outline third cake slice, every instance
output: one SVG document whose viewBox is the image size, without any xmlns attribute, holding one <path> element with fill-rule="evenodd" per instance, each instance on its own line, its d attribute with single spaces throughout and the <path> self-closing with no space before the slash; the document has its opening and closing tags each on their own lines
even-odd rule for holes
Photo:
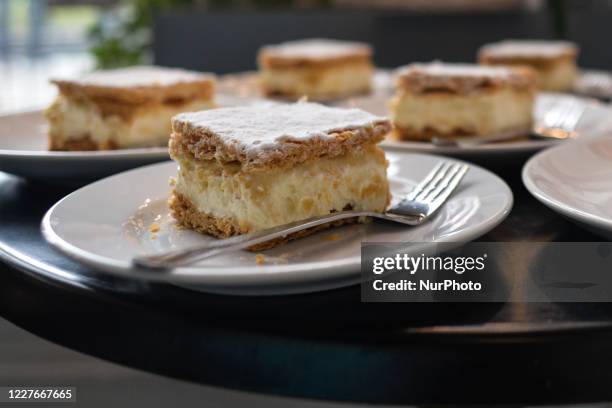
<svg viewBox="0 0 612 408">
<path fill-rule="evenodd" d="M 563 41 L 519 40 L 508 40 L 495 43 L 488 44 L 480 48 L 478 57 L 480 64 L 510 66 L 529 66 L 537 72 L 538 80 L 538 87 L 543 90 L 554 91 L 567 91 L 572 89 L 578 74 L 576 63 L 578 48 L 574 43 Z"/>
<path fill-rule="evenodd" d="M 533 72 L 527 68 L 488 67 L 464 64 L 452 64 L 435 62 L 427 64 L 413 64 L 401 68 L 397 75 L 397 92 L 390 105 L 391 115 L 394 126 L 394 136 L 401 140 L 429 140 L 435 136 L 441 137 L 478 136 L 503 133 L 526 134 L 531 130 L 535 85 L 535 78 Z"/>
<path fill-rule="evenodd" d="M 174 118 L 170 147 L 171 156 L 179 165 L 179 172 L 170 205 L 174 216 L 180 225 L 221 238 L 255 231 L 348 209 L 383 212 L 389 203 L 390 195 L 386 172 L 387 163 L 383 152 L 377 145 L 391 128 L 387 120 L 356 109 L 333 108 L 313 103 L 267 104 L 242 107 L 223 108 L 201 112 L 180 114 Z"/>
<path fill-rule="evenodd" d="M 323 39 L 308 39 L 267 46 L 262 48 L 259 53 L 258 60 L 260 68 L 260 79 L 263 90 L 266 94 L 274 96 L 282 96 L 296 99 L 305 96 L 315 100 L 333 99 L 359 93 L 370 91 L 373 68 L 371 60 L 372 49 L 366 44 L 362 43 Z"/>
</svg>

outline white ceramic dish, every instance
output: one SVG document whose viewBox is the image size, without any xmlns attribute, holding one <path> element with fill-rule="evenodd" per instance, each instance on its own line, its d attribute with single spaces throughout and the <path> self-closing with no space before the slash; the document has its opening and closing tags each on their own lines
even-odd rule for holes
<svg viewBox="0 0 612 408">
<path fill-rule="evenodd" d="M 575 87 L 574 92 L 581 95 L 608 100 L 612 99 L 612 73 L 607 71 L 583 69 Z"/>
<path fill-rule="evenodd" d="M 47 132 L 47 125 L 42 111 L 38 110 L 0 116 L 0 170 L 9 173 L 32 179 L 61 182 L 84 182 L 98 179 L 124 170 L 169 159 L 167 147 L 138 148 L 104 151 L 48 151 Z M 224 95 L 218 95 L 217 102 L 221 107 L 253 102 L 250 100 Z"/>
<path fill-rule="evenodd" d="M 535 197 L 550 208 L 579 223 L 584 225 L 608 239 L 612 241 L 612 133 L 606 136 L 571 142 L 555 148 L 544 151 L 530 159 L 526 164 L 523 170 L 522 175 L 525 186 Z"/>
<path fill-rule="evenodd" d="M 65 197 L 50 209 L 43 219 L 42 228 L 45 238 L 56 248 L 75 259 L 103 271 L 133 278 L 163 281 L 203 291 L 231 294 L 279 294 L 307 292 L 356 284 L 360 278 L 360 242 L 404 242 L 423 243 L 430 247 L 440 242 L 468 242 L 488 232 L 506 217 L 512 206 L 512 193 L 506 184 L 493 173 L 473 165 L 459 188 L 432 220 L 418 227 L 408 227 L 378 222 L 350 225 L 320 232 L 264 252 L 266 261 L 264 265 L 256 265 L 254 253 L 242 251 L 212 258 L 191 267 L 180 268 L 168 273 L 132 270 L 130 261 L 135 255 L 157 253 L 214 239 L 191 231 L 177 228 L 168 212 L 166 201 L 170 190 L 168 179 L 176 173 L 175 163 L 160 163 L 118 174 L 86 186 Z M 397 197 L 409 191 L 415 182 L 423 178 L 440 159 L 434 156 L 402 153 L 388 154 L 390 162 L 389 172 L 393 193 Z M 156 223 L 161 227 L 158 233 L 152 234 L 149 228 L 152 223 Z"/>
</svg>

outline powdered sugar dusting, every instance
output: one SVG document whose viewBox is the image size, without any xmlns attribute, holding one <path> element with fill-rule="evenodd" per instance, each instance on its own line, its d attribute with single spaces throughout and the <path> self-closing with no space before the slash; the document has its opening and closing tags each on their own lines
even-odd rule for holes
<svg viewBox="0 0 612 408">
<path fill-rule="evenodd" d="M 430 63 L 416 63 L 401 67 L 398 71 L 398 75 L 419 74 L 435 77 L 451 77 L 464 78 L 471 77 L 504 78 L 508 77 L 513 73 L 510 69 L 503 67 L 485 66 L 473 64 L 447 63 L 436 62 Z"/>
<path fill-rule="evenodd" d="M 493 57 L 546 57 L 550 58 L 577 52 L 577 48 L 574 43 L 566 41 L 552 41 L 530 40 L 506 40 L 500 42 L 488 44 L 481 48 L 480 52 Z"/>
<path fill-rule="evenodd" d="M 434 62 L 427 64 L 416 63 L 400 68 L 397 77 L 397 87 L 414 93 L 437 92 L 449 92 L 457 94 L 468 94 L 481 92 L 496 87 L 508 87 L 527 90 L 535 88 L 535 77 L 530 69 L 522 68 L 511 68 L 499 66 L 488 66 L 472 64 L 463 64 Z"/>
<path fill-rule="evenodd" d="M 70 82 L 74 82 L 82 85 L 123 88 L 130 87 L 159 86 L 169 86 L 178 84 L 205 80 L 214 77 L 210 74 L 175 68 L 169 68 L 150 66 L 135 66 L 135 67 L 107 70 L 94 71 L 76 79 L 70 79 Z"/>
<path fill-rule="evenodd" d="M 291 41 L 275 45 L 264 46 L 262 50 L 275 57 L 315 59 L 313 60 L 342 57 L 356 55 L 371 54 L 371 49 L 368 45 L 364 43 L 325 39 L 304 39 L 306 40 Z"/>
<path fill-rule="evenodd" d="M 375 116 L 358 109 L 348 109 L 329 107 L 315 103 L 300 102 L 292 104 L 260 104 L 238 107 L 219 108 L 205 111 L 179 114 L 173 118 L 173 122 L 182 122 L 216 135 L 221 138 L 224 144 L 233 146 L 251 156 L 263 151 L 277 147 L 284 142 L 303 142 L 309 139 L 326 139 L 331 138 L 330 133 L 367 127 L 369 128 L 379 123 L 388 123 L 386 118 Z"/>
</svg>

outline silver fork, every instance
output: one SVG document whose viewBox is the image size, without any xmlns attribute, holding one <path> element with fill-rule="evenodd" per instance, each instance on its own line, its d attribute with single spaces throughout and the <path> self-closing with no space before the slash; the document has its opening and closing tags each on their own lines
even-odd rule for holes
<svg viewBox="0 0 612 408">
<path fill-rule="evenodd" d="M 568 139 L 576 136 L 576 128 L 579 121 L 583 115 L 586 109 L 586 105 L 583 101 L 572 100 L 560 103 L 556 108 L 550 109 L 544 116 L 541 123 L 535 126 L 532 136 L 537 138 L 560 139 Z"/>
<path fill-rule="evenodd" d="M 469 168 L 466 164 L 447 161 L 440 161 L 432 170 L 409 194 L 384 213 L 379 213 L 367 211 L 342 211 L 291 223 L 252 233 L 212 242 L 188 248 L 155 255 L 137 257 L 132 260 L 133 266 L 139 268 L 163 270 L 170 270 L 179 266 L 184 266 L 222 253 L 251 247 L 273 239 L 282 238 L 297 232 L 332 222 L 355 217 L 371 217 L 413 226 L 420 225 L 430 218 L 442 205 L 457 187 Z"/>
<path fill-rule="evenodd" d="M 564 100 L 553 105 L 544 115 L 541 121 L 534 126 L 529 136 L 536 139 L 559 140 L 572 138 L 576 136 L 576 128 L 579 121 L 583 115 L 586 109 L 586 105 L 583 101 L 573 100 Z M 488 143 L 503 141 L 512 139 L 521 135 L 516 132 L 505 132 L 486 136 L 454 138 L 454 139 L 439 137 L 432 138 L 432 144 L 441 147 L 455 146 L 462 147 L 470 147 Z"/>
</svg>

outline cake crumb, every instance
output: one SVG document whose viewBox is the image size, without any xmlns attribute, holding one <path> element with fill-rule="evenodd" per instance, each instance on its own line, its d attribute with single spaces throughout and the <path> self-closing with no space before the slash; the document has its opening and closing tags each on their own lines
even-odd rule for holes
<svg viewBox="0 0 612 408">
<path fill-rule="evenodd" d="M 138 210 L 143 210 L 147 208 L 151 204 L 151 200 L 152 199 L 148 198 L 144 201 L 144 203 L 138 207 Z"/>
<path fill-rule="evenodd" d="M 265 262 L 265 256 L 262 254 L 256 254 L 255 259 L 257 265 L 263 265 Z"/>
<path fill-rule="evenodd" d="M 280 258 L 286 261 L 288 261 L 291 256 L 291 254 L 289 253 L 283 253 L 279 255 L 278 254 L 278 258 Z"/>
<path fill-rule="evenodd" d="M 159 224 L 155 223 L 152 223 L 149 228 L 149 231 L 152 233 L 156 233 L 160 231 L 160 227 Z"/>
<path fill-rule="evenodd" d="M 172 177 L 170 177 L 169 180 L 169 184 L 170 186 L 174 186 L 178 183 L 177 182 L 176 178 Z"/>
<path fill-rule="evenodd" d="M 340 239 L 340 235 L 337 233 L 333 233 L 328 235 L 327 235 L 325 239 L 327 241 L 338 241 L 336 240 Z"/>
</svg>

